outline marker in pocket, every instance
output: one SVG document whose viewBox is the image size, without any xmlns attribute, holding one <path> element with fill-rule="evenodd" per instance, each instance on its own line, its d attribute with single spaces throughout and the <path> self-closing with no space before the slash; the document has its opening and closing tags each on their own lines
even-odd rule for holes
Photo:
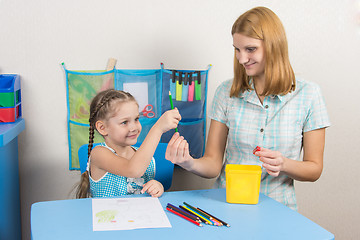
<svg viewBox="0 0 360 240">
<path fill-rule="evenodd" d="M 186 101 L 184 102 L 188 101 L 188 73 L 184 73 L 185 76 L 183 81 L 182 90 L 182 101 Z"/>
<path fill-rule="evenodd" d="M 188 79 L 188 101 L 191 102 L 194 100 L 194 89 L 195 81 L 193 81 L 193 77 L 192 73 L 190 73 Z"/>
</svg>

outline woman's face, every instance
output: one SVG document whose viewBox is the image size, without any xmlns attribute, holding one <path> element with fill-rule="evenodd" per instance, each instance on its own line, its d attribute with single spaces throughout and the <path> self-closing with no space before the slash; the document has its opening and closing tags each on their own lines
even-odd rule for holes
<svg viewBox="0 0 360 240">
<path fill-rule="evenodd" d="M 233 36 L 233 45 L 235 49 L 236 57 L 239 62 L 245 69 L 247 75 L 255 78 L 264 79 L 265 69 L 265 50 L 263 45 L 263 41 L 258 39 L 252 38 L 236 32 Z"/>
</svg>

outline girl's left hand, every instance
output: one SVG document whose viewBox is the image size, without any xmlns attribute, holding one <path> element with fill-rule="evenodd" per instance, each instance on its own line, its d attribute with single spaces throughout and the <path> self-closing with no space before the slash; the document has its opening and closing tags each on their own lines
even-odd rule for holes
<svg viewBox="0 0 360 240">
<path fill-rule="evenodd" d="M 163 185 L 159 182 L 155 180 L 150 180 L 150 181 L 146 183 L 143 185 L 143 189 L 141 191 L 142 194 L 146 192 L 152 196 L 153 197 L 159 197 L 163 194 L 164 190 Z"/>
<path fill-rule="evenodd" d="M 261 148 L 259 151 L 255 152 L 255 155 L 259 157 L 259 160 L 264 163 L 262 165 L 271 176 L 277 177 L 283 169 L 284 167 L 285 158 L 281 153 L 277 151 L 273 151 L 265 148 Z"/>
</svg>

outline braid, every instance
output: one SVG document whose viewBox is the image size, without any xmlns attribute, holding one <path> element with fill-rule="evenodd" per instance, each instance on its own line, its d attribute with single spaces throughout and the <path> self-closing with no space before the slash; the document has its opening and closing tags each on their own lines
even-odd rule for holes
<svg viewBox="0 0 360 240">
<path fill-rule="evenodd" d="M 94 136 L 95 123 L 97 119 L 96 117 L 99 111 L 106 103 L 111 102 L 109 101 L 115 97 L 111 95 L 107 95 L 109 96 L 104 96 L 101 100 L 96 106 L 94 111 L 92 111 L 89 120 L 89 126 L 90 124 L 89 131 L 89 136 L 88 153 L 88 157 L 90 157 L 90 153 L 92 149 Z"/>
<path fill-rule="evenodd" d="M 77 188 L 76 193 L 76 198 L 86 198 L 90 196 L 90 191 L 89 193 L 90 188 L 89 175 L 87 171 L 86 171 L 81 175 L 81 179 L 80 183 Z"/>
<path fill-rule="evenodd" d="M 89 137 L 88 152 L 88 158 L 90 157 L 90 153 L 92 149 L 94 136 L 94 129 L 93 125 L 90 125 L 89 130 Z"/>
</svg>

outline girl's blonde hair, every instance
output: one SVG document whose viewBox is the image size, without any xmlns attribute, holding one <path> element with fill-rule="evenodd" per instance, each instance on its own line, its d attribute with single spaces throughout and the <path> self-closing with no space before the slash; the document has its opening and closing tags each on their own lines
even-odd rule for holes
<svg viewBox="0 0 360 240">
<path fill-rule="evenodd" d="M 284 95 L 294 90 L 295 90 L 295 76 L 289 60 L 288 51 L 288 46 L 284 28 L 280 20 L 274 12 L 265 7 L 256 7 L 242 14 L 233 24 L 231 34 L 239 33 L 252 38 L 258 39 L 263 41 L 265 52 L 265 77 L 266 81 L 264 91 L 260 94 L 265 96 L 272 95 Z M 253 90 L 250 84 L 250 78 L 246 73 L 244 67 L 240 64 L 235 55 L 234 56 L 234 78 L 230 93 L 230 97 L 238 97 L 241 92 Z"/>
<path fill-rule="evenodd" d="M 133 101 L 137 103 L 134 97 L 129 93 L 112 89 L 110 89 L 98 93 L 93 99 L 90 105 L 89 130 L 88 158 L 89 157 L 93 144 L 94 136 L 94 132 L 96 129 L 95 125 L 98 120 L 106 120 L 110 118 L 114 112 L 119 102 L 128 102 Z M 86 170 L 81 176 L 81 180 L 77 188 L 76 194 L 76 198 L 85 198 L 90 196 L 90 191 L 89 174 Z"/>
</svg>

